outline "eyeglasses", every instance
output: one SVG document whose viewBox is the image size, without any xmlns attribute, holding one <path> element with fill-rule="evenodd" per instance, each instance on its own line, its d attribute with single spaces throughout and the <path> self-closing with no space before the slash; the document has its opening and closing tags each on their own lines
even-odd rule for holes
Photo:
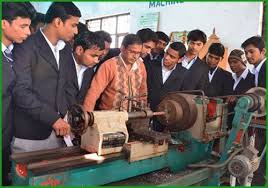
<svg viewBox="0 0 268 188">
<path fill-rule="evenodd" d="M 126 51 L 131 54 L 136 55 L 140 55 L 142 53 L 139 51 L 134 51 L 130 49 L 126 48 Z"/>
</svg>

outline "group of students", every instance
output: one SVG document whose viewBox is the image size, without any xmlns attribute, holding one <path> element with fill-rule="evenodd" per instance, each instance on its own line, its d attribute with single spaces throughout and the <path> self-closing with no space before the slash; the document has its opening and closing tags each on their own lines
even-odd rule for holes
<svg viewBox="0 0 268 188">
<path fill-rule="evenodd" d="M 205 59 L 201 60 L 198 55 L 207 40 L 205 33 L 199 30 L 190 31 L 187 37 L 187 51 L 184 44 L 180 42 L 170 43 L 169 37 L 162 31 L 155 32 L 149 29 L 141 29 L 135 34 L 129 34 L 124 37 L 120 49 L 110 49 L 112 40 L 110 35 L 104 31 L 90 32 L 87 27 L 79 22 L 81 11 L 71 2 L 62 3 L 58 2 L 52 3 L 43 18 L 44 22 L 43 27 L 37 29 L 33 27 L 31 35 L 29 28 L 36 12 L 30 3 L 8 3 L 3 3 L 2 26 L 3 87 L 2 97 L 3 137 L 3 159 L 2 163 L 3 171 L 3 185 L 10 184 L 8 174 L 10 170 L 10 153 L 16 153 L 64 147 L 62 136 L 70 134 L 70 125 L 64 119 L 68 109 L 72 105 L 77 103 L 82 104 L 87 111 L 100 110 L 128 110 L 129 108 L 126 98 L 134 99 L 145 104 L 149 103 L 152 110 L 155 111 L 162 98 L 169 92 L 188 90 L 203 90 L 207 96 L 220 96 L 230 94 L 241 94 L 256 86 L 265 87 L 265 47 L 263 39 L 258 36 L 251 37 L 242 44 L 243 51 L 235 48 L 230 54 L 228 60 L 233 75 L 217 66 L 223 57 L 225 48 L 221 43 L 214 43 L 210 46 Z M 152 128 L 157 131 L 163 131 L 164 127 L 155 118 Z M 246 66 L 247 62 L 254 65 L 254 74 L 251 74 Z M 255 133 L 265 135 L 265 130 Z M 41 24 L 34 22 L 36 27 Z M 265 140 L 265 136 L 260 138 Z"/>
</svg>

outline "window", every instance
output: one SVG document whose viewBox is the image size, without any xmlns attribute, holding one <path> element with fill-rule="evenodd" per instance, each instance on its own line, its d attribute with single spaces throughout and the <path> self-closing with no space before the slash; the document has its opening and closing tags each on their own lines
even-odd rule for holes
<svg viewBox="0 0 268 188">
<path fill-rule="evenodd" d="M 125 14 L 122 14 L 104 17 L 97 18 L 86 20 L 86 23 L 90 31 L 96 31 L 103 30 L 107 32 L 111 35 L 112 39 L 112 40 L 111 48 L 117 48 L 121 46 L 121 43 L 124 37 L 124 36 L 128 34 L 130 29 L 129 19 L 130 15 L 129 13 Z"/>
</svg>

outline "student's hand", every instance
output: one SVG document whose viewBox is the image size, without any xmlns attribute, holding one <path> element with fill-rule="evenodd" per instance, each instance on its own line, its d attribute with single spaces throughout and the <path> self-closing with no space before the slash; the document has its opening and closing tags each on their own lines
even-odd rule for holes
<svg viewBox="0 0 268 188">
<path fill-rule="evenodd" d="M 60 135 L 58 136 L 63 136 L 71 134 L 70 133 L 70 125 L 62 119 L 60 117 L 53 125 L 53 129 L 55 130 L 57 136 Z"/>
</svg>

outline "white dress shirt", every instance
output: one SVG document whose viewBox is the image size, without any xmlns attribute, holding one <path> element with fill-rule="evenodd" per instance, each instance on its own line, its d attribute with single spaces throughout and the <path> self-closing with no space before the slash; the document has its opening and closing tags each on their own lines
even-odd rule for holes
<svg viewBox="0 0 268 188">
<path fill-rule="evenodd" d="M 188 70 L 191 68 L 191 67 L 195 62 L 198 56 L 197 56 L 190 61 L 187 57 L 186 54 L 183 58 L 181 64 L 182 62 L 182 66 Z"/>
<path fill-rule="evenodd" d="M 258 86 L 258 78 L 260 70 L 262 66 L 266 60 L 266 58 L 264 58 L 259 64 L 258 66 L 253 68 L 252 71 L 252 72 L 255 76 L 255 86 Z"/>
<path fill-rule="evenodd" d="M 175 69 L 177 65 L 176 65 L 170 70 L 165 67 L 163 63 L 163 58 L 161 62 L 162 68 L 162 77 L 163 85 L 169 77 L 173 70 L 175 70 Z"/>
<path fill-rule="evenodd" d="M 11 59 L 5 55 L 5 51 L 8 50 L 9 52 L 13 52 L 12 51 L 14 47 L 14 45 L 12 42 L 7 48 L 2 42 L 2 52 L 4 56 L 8 59 Z"/>
<path fill-rule="evenodd" d="M 151 54 L 149 54 L 150 59 L 151 61 L 156 60 L 157 60 L 160 55 L 158 54 L 154 56 Z"/>
<path fill-rule="evenodd" d="M 208 73 L 209 79 L 210 84 L 212 80 L 214 76 L 214 75 L 218 68 L 218 65 L 212 73 L 210 73 L 210 70 Z"/>
<path fill-rule="evenodd" d="M 12 43 L 7 47 L 2 43 L 2 52 L 4 53 L 6 49 L 8 49 L 11 53 L 14 47 L 14 44 Z"/>
<path fill-rule="evenodd" d="M 241 80 L 242 78 L 245 79 L 246 79 L 247 76 L 249 72 L 248 68 L 246 68 L 240 76 L 241 77 L 236 77 L 238 76 L 234 73 L 233 75 L 232 73 L 232 76 L 235 82 L 234 81 L 233 90 L 234 91 Z"/>
<path fill-rule="evenodd" d="M 89 67 L 87 67 L 83 65 L 79 65 L 73 55 L 72 53 L 72 56 L 75 63 L 76 71 L 76 73 L 78 81 L 79 91 L 81 88 L 83 79 L 84 73 L 87 69 Z"/>
<path fill-rule="evenodd" d="M 59 55 L 59 51 L 63 49 L 65 46 L 65 42 L 61 40 L 58 41 L 56 45 L 57 46 L 52 45 L 52 44 L 48 39 L 43 32 L 41 28 L 40 29 L 40 30 L 42 34 L 47 42 L 52 51 L 57 63 L 58 69 L 59 67 L 59 60 L 60 56 Z"/>
</svg>

